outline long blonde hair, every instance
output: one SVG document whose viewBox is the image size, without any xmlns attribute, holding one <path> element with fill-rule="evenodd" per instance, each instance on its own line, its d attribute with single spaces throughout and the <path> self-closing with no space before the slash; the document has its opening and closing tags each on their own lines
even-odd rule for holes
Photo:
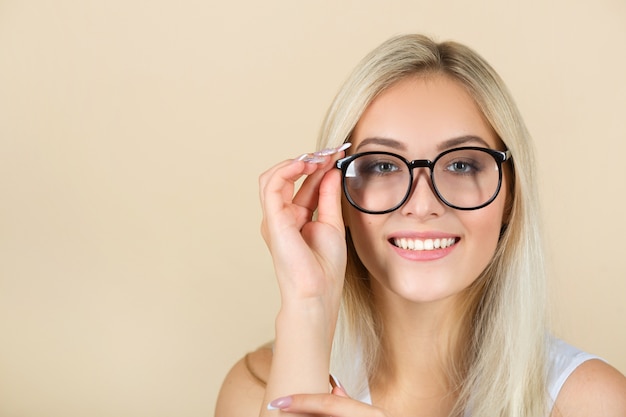
<svg viewBox="0 0 626 417">
<path fill-rule="evenodd" d="M 473 417 L 534 417 L 547 414 L 546 366 L 547 362 L 545 272 L 538 214 L 538 201 L 532 143 L 515 103 L 500 77 L 484 59 L 467 46 L 454 42 L 438 43 L 427 37 L 419 35 L 402 35 L 386 41 L 363 59 L 343 85 L 329 109 L 321 129 L 318 146 L 322 148 L 336 146 L 347 140 L 365 109 L 383 91 L 407 76 L 440 74 L 460 82 L 473 98 L 486 119 L 513 156 L 513 168 L 507 173 L 509 200 L 506 216 L 507 224 L 503 228 L 495 255 L 485 270 L 468 290 L 466 321 L 462 323 L 467 335 L 467 345 L 458 367 L 451 372 L 458 388 L 458 400 L 453 415 L 462 414 L 468 407 Z M 351 393 L 357 395 L 366 388 L 368 379 L 379 363 L 381 354 L 379 320 L 372 304 L 367 270 L 359 260 L 348 233 L 348 264 L 342 306 L 334 342 L 331 368 Z"/>
</svg>

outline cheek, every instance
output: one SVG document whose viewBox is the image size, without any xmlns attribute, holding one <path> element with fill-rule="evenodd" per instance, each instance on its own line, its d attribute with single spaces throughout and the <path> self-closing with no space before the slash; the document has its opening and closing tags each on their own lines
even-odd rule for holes
<svg viewBox="0 0 626 417">
<path fill-rule="evenodd" d="M 468 229 L 472 230 L 478 237 L 477 241 L 479 245 L 484 245 L 486 254 L 490 259 L 495 251 L 499 239 L 502 226 L 502 211 L 493 211 L 489 213 L 484 213 L 489 215 L 484 217 L 472 224 L 468 225 Z"/>
<path fill-rule="evenodd" d="M 486 258 L 491 259 L 493 256 L 497 247 L 504 220 L 504 213 L 507 202 L 506 193 L 501 193 L 494 202 L 488 206 L 473 213 L 469 212 L 465 222 L 466 230 L 471 231 L 477 238 L 473 240 L 480 246 L 483 246 L 483 251 Z M 471 215 L 476 214 L 476 216 Z"/>
</svg>

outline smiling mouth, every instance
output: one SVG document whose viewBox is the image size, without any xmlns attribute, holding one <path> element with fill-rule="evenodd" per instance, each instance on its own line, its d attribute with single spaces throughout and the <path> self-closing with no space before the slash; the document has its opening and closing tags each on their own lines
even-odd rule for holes
<svg viewBox="0 0 626 417">
<path fill-rule="evenodd" d="M 406 250 L 423 251 L 427 251 L 447 248 L 455 244 L 458 240 L 457 238 L 427 239 L 418 239 L 398 238 L 390 239 L 390 243 L 399 248 Z"/>
</svg>

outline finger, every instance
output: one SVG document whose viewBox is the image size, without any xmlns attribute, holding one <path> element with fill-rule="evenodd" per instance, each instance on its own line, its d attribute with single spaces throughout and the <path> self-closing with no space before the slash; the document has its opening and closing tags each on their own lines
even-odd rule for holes
<svg viewBox="0 0 626 417">
<path fill-rule="evenodd" d="M 301 204 L 313 210 L 318 209 L 318 221 L 324 222 L 333 226 L 343 232 L 343 219 L 341 213 L 341 174 L 339 170 L 334 169 L 336 160 L 344 156 L 344 152 L 340 151 L 328 161 L 320 167 L 320 170 L 306 179 L 298 193 L 297 197 Z"/>
<path fill-rule="evenodd" d="M 309 175 L 303 182 L 293 200 L 294 204 L 308 208 L 312 213 L 318 206 L 320 184 L 326 173 L 333 168 L 332 160 L 328 157 L 326 162 L 315 164 L 317 168 L 315 172 Z"/>
<path fill-rule="evenodd" d="M 281 168 L 294 162 L 305 162 L 308 168 L 313 168 L 313 173 L 316 165 L 324 165 L 329 159 L 335 159 L 338 157 L 345 155 L 345 150 L 351 146 L 351 143 L 344 143 L 334 148 L 329 148 L 313 153 L 306 153 L 295 159 L 284 161 L 261 175 L 260 181 L 261 185 L 265 184 L 268 178 L 270 178 L 274 172 Z M 334 155 L 336 155 L 334 158 L 329 158 Z"/>
<path fill-rule="evenodd" d="M 310 175 L 320 168 L 320 165 L 295 160 L 288 163 L 282 164 L 264 174 L 260 180 L 261 184 L 261 197 L 263 216 L 261 227 L 261 235 L 268 244 L 272 239 L 273 232 L 287 228 L 299 231 L 307 222 L 311 221 L 316 203 L 312 203 L 308 206 L 301 206 L 294 203 L 295 182 L 304 175 Z"/>
<path fill-rule="evenodd" d="M 299 161 L 290 160 L 280 164 L 261 175 L 259 181 L 261 201 L 264 208 L 269 204 L 274 205 L 270 209 L 278 209 L 283 202 L 292 200 L 296 181 L 304 175 L 310 175 L 318 168 L 313 164 L 309 164 Z"/>
<path fill-rule="evenodd" d="M 284 169 L 289 167 L 294 164 L 295 160 L 290 159 L 281 162 L 277 164 L 261 174 L 258 181 L 259 185 L 259 190 L 261 202 L 262 204 L 264 201 L 264 194 L 267 186 L 277 173 Z M 294 173 L 294 181 L 298 179 L 302 174 Z"/>
<path fill-rule="evenodd" d="M 285 412 L 296 413 L 301 413 L 321 415 L 331 415 L 334 417 L 347 417 L 360 416 L 383 417 L 385 414 L 380 409 L 350 398 L 331 394 L 297 394 L 287 397 L 280 398 L 271 402 L 268 406 L 269 410 L 280 410 Z"/>
</svg>

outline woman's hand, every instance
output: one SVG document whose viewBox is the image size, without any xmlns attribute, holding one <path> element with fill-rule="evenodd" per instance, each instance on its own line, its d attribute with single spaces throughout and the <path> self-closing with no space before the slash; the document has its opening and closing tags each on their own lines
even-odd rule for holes
<svg viewBox="0 0 626 417">
<path fill-rule="evenodd" d="M 341 214 L 341 195 L 340 172 L 333 168 L 336 158 L 333 154 L 335 150 L 328 150 L 322 155 L 315 155 L 310 162 L 298 159 L 285 161 L 277 165 L 260 176 L 260 196 L 263 210 L 262 235 L 271 253 L 281 292 L 283 307 L 296 303 L 301 306 L 309 301 L 319 304 L 325 308 L 338 309 L 346 263 L 345 231 Z M 306 176 L 298 192 L 294 195 L 296 181 Z M 317 208 L 317 219 L 313 220 L 313 214 Z"/>
<path fill-rule="evenodd" d="M 360 417 L 389 417 L 388 413 L 381 409 L 350 398 L 342 388 L 335 387 L 331 394 L 298 394 L 280 398 L 273 401 L 268 405 L 268 410 L 280 410 L 285 412 L 318 416 L 349 417 L 359 416 Z"/>
<path fill-rule="evenodd" d="M 290 392 L 313 393 L 327 393 L 331 348 L 340 302 L 346 263 L 346 247 L 344 226 L 341 211 L 341 195 L 340 172 L 332 167 L 337 150 L 328 150 L 325 154 L 285 161 L 265 172 L 260 178 L 260 195 L 263 211 L 262 234 L 271 253 L 281 295 L 281 308 L 276 319 L 276 332 L 272 362 L 264 399 L 266 405 L 272 398 L 281 397 Z M 295 195 L 296 183 L 301 177 L 306 177 Z M 268 415 L 269 411 L 263 408 L 261 416 Z M 317 219 L 312 217 L 317 209 Z"/>
</svg>

